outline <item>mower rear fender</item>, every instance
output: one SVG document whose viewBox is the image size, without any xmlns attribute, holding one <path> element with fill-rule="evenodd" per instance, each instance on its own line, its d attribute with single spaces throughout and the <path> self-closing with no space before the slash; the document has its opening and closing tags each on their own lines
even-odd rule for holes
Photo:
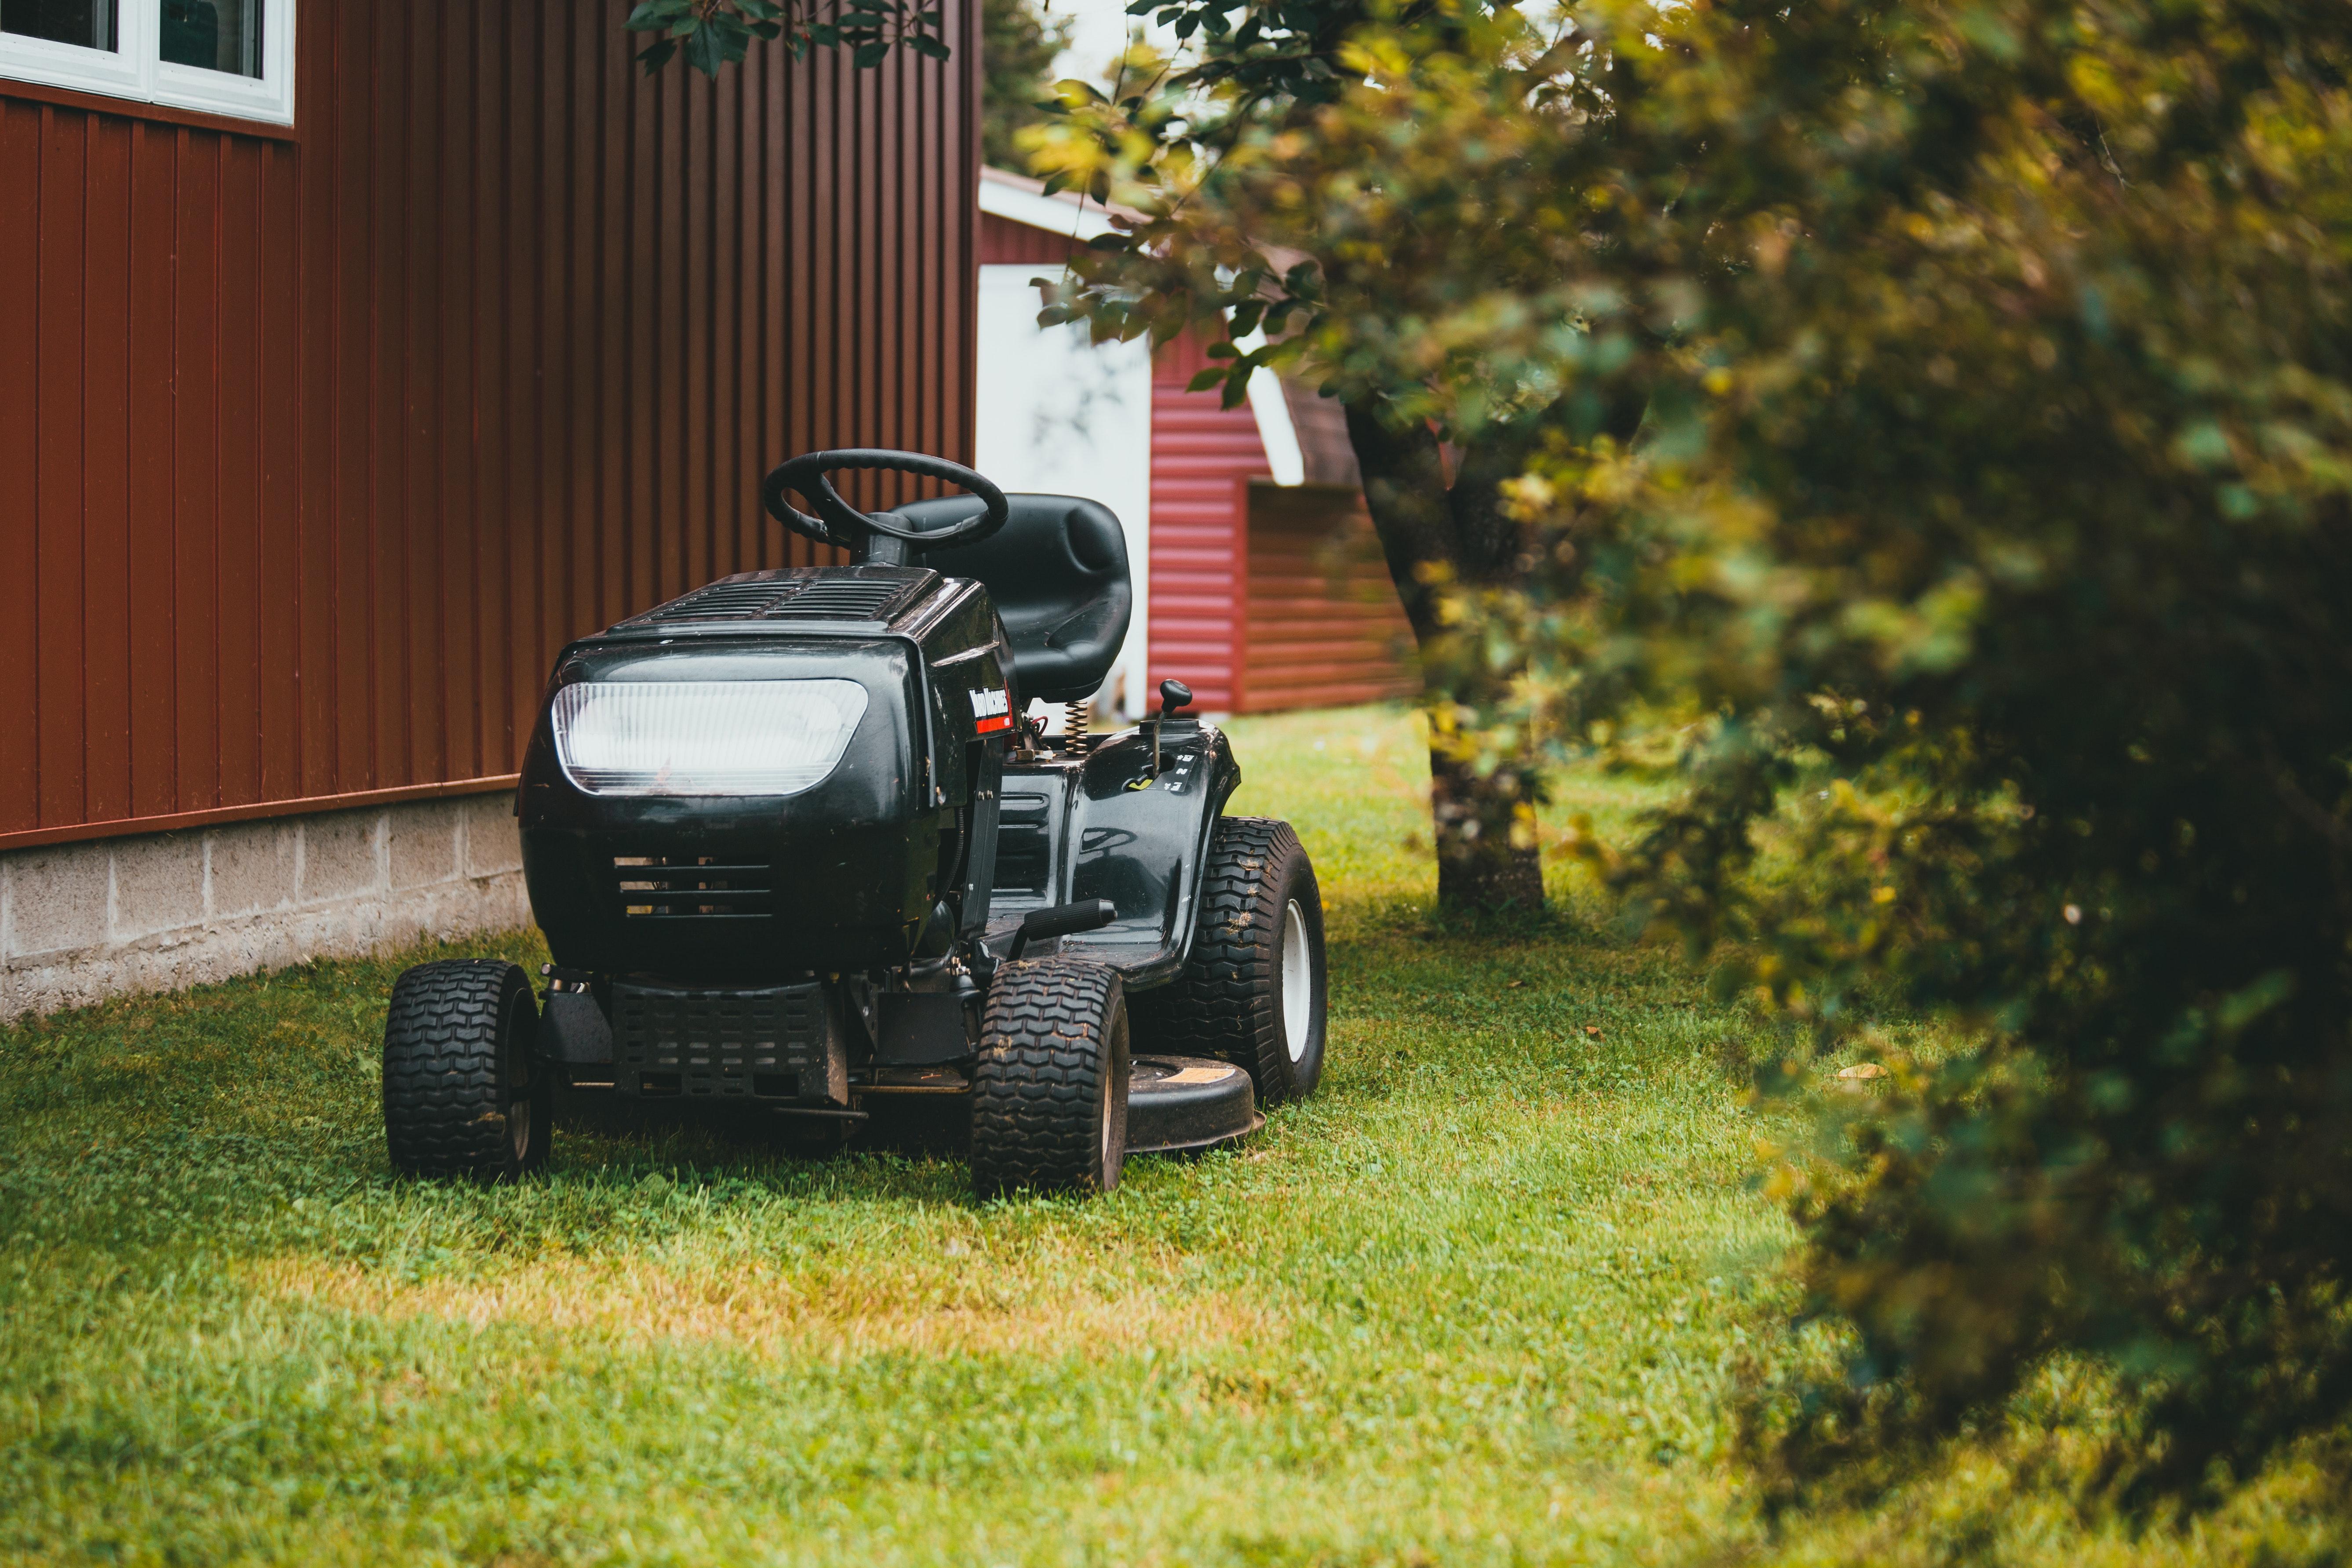
<svg viewBox="0 0 2352 1568">
<path fill-rule="evenodd" d="M 1000 952 L 1029 911 L 1083 900 L 1107 899 L 1116 907 L 1116 919 L 1099 930 L 1058 939 L 1058 952 L 1110 964 L 1131 993 L 1166 983 L 1181 971 L 1192 945 L 1205 858 L 1213 826 L 1241 777 L 1230 743 L 1221 729 L 1198 721 L 1169 719 L 1108 737 L 1082 758 L 1005 764 L 990 931 Z M 1160 727 L 1155 768 L 1153 728 Z"/>
</svg>

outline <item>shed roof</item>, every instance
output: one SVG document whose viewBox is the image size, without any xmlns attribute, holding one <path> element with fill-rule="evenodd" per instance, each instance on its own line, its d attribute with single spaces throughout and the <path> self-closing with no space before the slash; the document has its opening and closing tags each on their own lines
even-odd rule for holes
<svg viewBox="0 0 2352 1568">
<path fill-rule="evenodd" d="M 1114 217 L 1134 218 L 1139 215 L 1089 199 L 1074 191 L 1047 192 L 1042 181 L 985 165 L 980 172 L 977 204 L 982 214 L 1082 242 L 1114 230 Z M 1268 468 L 1277 484 L 1295 485 L 1311 477 L 1319 479 L 1342 468 L 1350 479 L 1353 473 L 1352 452 L 1339 456 L 1328 450 L 1328 438 L 1316 440 L 1312 464 L 1293 409 L 1298 393 L 1271 372 L 1253 377 L 1248 396 Z M 1318 437 L 1327 437 L 1326 421 L 1312 421 Z"/>
</svg>

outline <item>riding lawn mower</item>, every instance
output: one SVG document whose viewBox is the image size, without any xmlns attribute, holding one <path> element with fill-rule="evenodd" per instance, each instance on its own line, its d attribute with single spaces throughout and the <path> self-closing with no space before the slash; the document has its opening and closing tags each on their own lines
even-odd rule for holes
<svg viewBox="0 0 2352 1568">
<path fill-rule="evenodd" d="M 521 771 L 516 807 L 531 907 L 550 949 L 542 997 L 519 965 L 488 959 L 425 963 L 396 982 L 385 1026 L 383 1106 L 393 1163 L 414 1175 L 509 1178 L 547 1160 L 557 1088 L 648 1105 L 757 1108 L 800 1144 L 824 1149 L 925 1106 L 968 1128 L 971 1177 L 981 1194 L 1110 1190 L 1128 1154 L 1206 1150 L 1251 1134 L 1267 1106 L 1312 1093 L 1324 1060 L 1326 984 L 1321 902 L 1308 857 L 1286 823 L 1223 815 L 1241 774 L 1225 734 L 1185 710 L 1192 692 L 1166 679 L 1158 713 L 1118 733 L 1093 736 L 1085 718 L 1126 637 L 1133 603 L 1123 532 L 1108 510 L 1078 497 L 1005 493 L 970 468 L 919 454 L 852 448 L 801 456 L 768 474 L 762 500 L 784 527 L 849 553 L 850 565 L 756 571 L 726 577 L 568 646 L 558 658 Z M 868 513 L 849 505 L 830 477 L 842 470 L 888 470 L 945 481 L 967 493 Z M 1071 715 L 1056 735 L 1032 710 L 1056 703 Z"/>
</svg>

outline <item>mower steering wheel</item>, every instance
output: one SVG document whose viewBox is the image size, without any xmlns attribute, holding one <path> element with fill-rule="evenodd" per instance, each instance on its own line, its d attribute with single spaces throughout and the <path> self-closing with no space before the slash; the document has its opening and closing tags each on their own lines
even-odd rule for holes
<svg viewBox="0 0 2352 1568">
<path fill-rule="evenodd" d="M 820 543 L 860 552 L 874 533 L 929 550 L 976 543 L 1002 530 L 1010 516 L 1005 497 L 997 486 L 971 468 L 938 458 L 897 450 L 852 448 L 820 451 L 789 459 L 770 471 L 762 487 L 762 500 L 769 512 L 789 529 Z M 889 514 L 867 514 L 850 506 L 833 487 L 829 475 L 840 469 L 877 469 L 908 473 L 955 484 L 982 501 L 982 514 L 939 531 L 920 532 L 898 526 Z M 797 492 L 814 502 L 819 517 L 805 515 L 792 505 L 787 492 Z"/>
</svg>

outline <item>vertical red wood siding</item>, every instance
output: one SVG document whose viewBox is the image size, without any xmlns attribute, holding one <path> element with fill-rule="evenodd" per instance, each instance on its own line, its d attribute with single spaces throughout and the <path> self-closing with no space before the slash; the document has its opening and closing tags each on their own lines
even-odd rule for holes
<svg viewBox="0 0 2352 1568">
<path fill-rule="evenodd" d="M 632 64 L 625 0 L 301 0 L 294 135 L 248 134 L 0 92 L 0 847 L 495 778 L 516 767 L 547 668 L 563 642 L 722 573 L 808 556 L 759 513 L 757 481 L 780 457 L 821 446 L 886 445 L 970 458 L 979 53 L 976 3 L 947 5 L 950 65 L 903 55 L 865 72 L 827 51 L 798 65 L 768 49 L 714 85 L 677 68 L 648 79 Z"/>
<path fill-rule="evenodd" d="M 1249 405 L 1223 410 L 1218 392 L 1186 392 L 1190 379 L 1209 363 L 1196 334 L 1188 331 L 1163 348 L 1155 359 L 1151 440 L 1150 597 L 1147 689 L 1169 676 L 1183 679 L 1205 710 L 1237 711 L 1247 652 L 1244 606 L 1248 543 L 1246 497 L 1249 478 L 1268 473 L 1263 444 Z"/>
</svg>

